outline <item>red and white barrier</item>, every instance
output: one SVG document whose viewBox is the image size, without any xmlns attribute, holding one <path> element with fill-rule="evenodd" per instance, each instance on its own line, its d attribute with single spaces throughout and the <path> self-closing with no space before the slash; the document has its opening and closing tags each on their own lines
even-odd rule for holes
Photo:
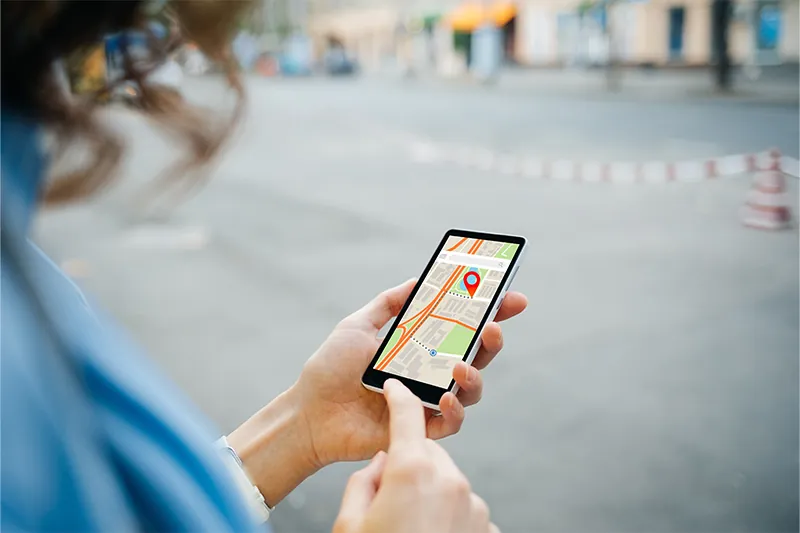
<svg viewBox="0 0 800 533">
<path fill-rule="evenodd" d="M 783 161 L 779 154 L 773 152 L 773 160 L 768 169 L 758 171 L 755 177 L 753 187 L 749 193 L 746 203 L 742 210 L 741 218 L 744 225 L 758 229 L 775 230 L 787 229 L 791 227 L 791 212 L 784 173 L 781 169 Z"/>
<path fill-rule="evenodd" d="M 496 153 L 489 150 L 476 150 L 465 147 L 454 147 L 442 144 L 418 142 L 412 145 L 411 156 L 413 160 L 423 163 L 453 163 L 461 166 L 528 178 L 561 181 L 615 183 L 645 183 L 692 182 L 713 179 L 771 168 L 791 176 L 800 177 L 800 162 L 796 159 L 777 155 L 775 151 L 767 151 L 759 153 L 733 155 L 713 158 L 672 162 L 660 161 L 638 162 L 584 162 L 564 160 L 552 160 Z"/>
</svg>

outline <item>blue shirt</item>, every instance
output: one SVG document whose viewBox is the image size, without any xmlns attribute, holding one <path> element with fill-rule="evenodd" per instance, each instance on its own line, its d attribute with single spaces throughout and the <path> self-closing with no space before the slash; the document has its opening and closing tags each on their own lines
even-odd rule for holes
<svg viewBox="0 0 800 533">
<path fill-rule="evenodd" d="M 36 124 L 3 114 L 1 135 L 2 221 L 1 293 L 2 309 L 0 388 L 1 452 L 0 529 L 5 533 L 16 531 L 100 531 L 104 532 L 149 531 L 253 531 L 259 528 L 212 444 L 215 434 L 199 412 L 162 374 L 144 358 L 113 323 L 90 307 L 78 288 L 26 238 L 46 169 Z"/>
</svg>

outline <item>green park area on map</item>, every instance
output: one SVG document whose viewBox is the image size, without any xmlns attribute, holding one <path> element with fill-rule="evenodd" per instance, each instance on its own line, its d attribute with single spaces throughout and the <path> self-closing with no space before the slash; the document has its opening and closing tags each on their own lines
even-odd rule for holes
<svg viewBox="0 0 800 533">
<path fill-rule="evenodd" d="M 449 354 L 464 355 L 475 333 L 475 331 L 459 325 L 456 325 L 439 346 L 438 352 Z"/>
<path fill-rule="evenodd" d="M 386 346 L 382 352 L 380 357 L 376 363 L 376 365 L 381 362 L 386 355 L 394 346 L 399 340 L 402 334 L 399 329 L 395 329 L 389 341 Z"/>
<path fill-rule="evenodd" d="M 495 256 L 499 258 L 511 260 L 514 256 L 518 248 L 519 244 L 510 243 L 506 243 L 498 252 Z"/>
<path fill-rule="evenodd" d="M 465 353 L 475 333 L 473 330 L 456 324 L 436 349 L 442 353 L 461 355 Z M 399 341 L 402 336 L 402 332 L 398 327 L 392 333 L 376 364 L 379 364 Z M 512 259 L 519 245 L 509 243 L 503 246 L 495 256 L 501 258 Z M 447 291 L 466 296 L 470 296 L 466 290 L 461 288 L 463 281 L 463 274 L 453 282 Z M 405 324 L 405 331 L 411 331 L 421 317 L 419 317 Z M 489 269 L 469 269 L 476 270 L 482 279 L 489 273 Z"/>
</svg>

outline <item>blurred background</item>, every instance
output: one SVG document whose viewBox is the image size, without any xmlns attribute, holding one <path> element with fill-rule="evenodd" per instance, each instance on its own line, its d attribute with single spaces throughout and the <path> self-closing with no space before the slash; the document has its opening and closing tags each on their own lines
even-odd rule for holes
<svg viewBox="0 0 800 533">
<path fill-rule="evenodd" d="M 35 237 L 72 277 L 127 327 L 150 354 L 226 433 L 293 382 L 305 361 L 339 320 L 381 291 L 421 272 L 444 231 L 453 227 L 526 235 L 531 246 L 514 286 L 529 296 L 529 310 L 503 328 L 507 348 L 486 372 L 486 394 L 480 405 L 470 409 L 462 432 L 444 442 L 503 531 L 798 531 L 798 188 L 798 0 L 534 0 L 504 1 L 264 0 L 242 24 L 233 49 L 245 73 L 248 96 L 246 117 L 198 194 L 180 203 L 140 201 L 144 186 L 181 153 L 135 113 L 137 87 L 125 86 L 108 96 L 102 115 L 131 145 L 118 185 L 92 202 L 42 214 Z M 358 464 L 329 467 L 302 485 L 281 504 L 270 522 L 278 533 L 329 531 L 347 478 Z M 200 105 L 226 110 L 233 99 L 208 61 L 189 43 L 154 77 Z M 110 36 L 65 68 L 65 86 L 77 96 L 114 78 L 119 36 Z M 547 180 L 546 160 L 571 168 L 597 161 L 614 176 L 596 184 L 570 174 Z M 641 165 L 666 165 L 675 181 L 623 179 Z M 784 159 L 747 155 L 779 148 Z M 153 26 L 168 34 L 170 25 L 154 13 Z"/>
</svg>

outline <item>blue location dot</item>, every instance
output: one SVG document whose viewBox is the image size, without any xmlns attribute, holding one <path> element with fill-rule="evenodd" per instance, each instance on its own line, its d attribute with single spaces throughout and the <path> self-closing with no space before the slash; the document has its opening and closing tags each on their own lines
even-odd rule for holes
<svg viewBox="0 0 800 533">
<path fill-rule="evenodd" d="M 433 357 L 435 357 L 436 356 L 438 352 L 434 349 L 431 349 L 430 351 L 430 355 Z"/>
</svg>

